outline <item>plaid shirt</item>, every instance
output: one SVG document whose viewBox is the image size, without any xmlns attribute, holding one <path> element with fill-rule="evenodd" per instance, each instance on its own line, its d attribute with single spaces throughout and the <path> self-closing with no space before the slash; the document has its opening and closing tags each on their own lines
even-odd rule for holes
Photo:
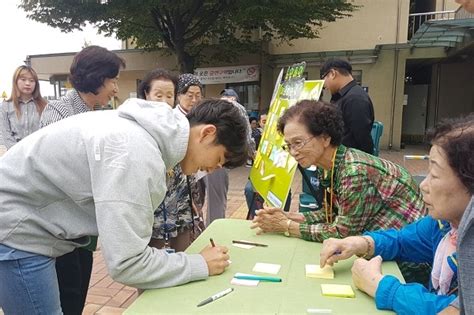
<svg viewBox="0 0 474 315">
<path fill-rule="evenodd" d="M 342 238 L 353 235 L 360 235 L 366 231 L 393 228 L 399 229 L 406 224 L 413 222 L 425 215 L 426 211 L 418 185 L 404 168 L 391 162 L 365 153 L 361 151 L 340 145 L 337 149 L 334 170 L 334 180 L 333 207 L 334 219 L 332 223 L 326 223 L 325 209 L 304 213 L 305 222 L 300 225 L 300 231 L 303 239 L 321 242 L 329 237 Z M 329 189 L 330 183 L 330 178 L 319 178 L 323 188 Z"/>
</svg>

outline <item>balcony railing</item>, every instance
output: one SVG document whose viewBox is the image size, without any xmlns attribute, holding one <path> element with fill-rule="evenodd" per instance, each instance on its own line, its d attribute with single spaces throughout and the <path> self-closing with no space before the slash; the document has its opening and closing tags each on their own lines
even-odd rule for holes
<svg viewBox="0 0 474 315">
<path fill-rule="evenodd" d="M 410 40 L 416 32 L 420 27 L 422 25 L 427 21 L 434 20 L 450 20 L 455 19 L 456 10 L 451 10 L 449 11 L 443 11 L 431 12 L 419 13 L 409 14 L 408 40 Z"/>
<path fill-rule="evenodd" d="M 455 12 L 455 19 L 470 19 L 474 18 L 474 13 L 471 13 L 467 11 L 462 7 L 458 7 L 460 8 Z"/>
</svg>

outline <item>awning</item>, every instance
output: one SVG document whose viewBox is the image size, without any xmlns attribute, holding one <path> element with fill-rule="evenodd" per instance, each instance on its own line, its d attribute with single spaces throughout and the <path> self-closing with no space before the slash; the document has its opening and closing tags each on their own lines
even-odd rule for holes
<svg viewBox="0 0 474 315">
<path fill-rule="evenodd" d="M 422 24 L 410 40 L 409 43 L 411 47 L 456 47 L 463 44 L 465 38 L 472 40 L 474 33 L 474 18 L 467 18 L 465 19 L 437 20 L 429 20 Z"/>
</svg>

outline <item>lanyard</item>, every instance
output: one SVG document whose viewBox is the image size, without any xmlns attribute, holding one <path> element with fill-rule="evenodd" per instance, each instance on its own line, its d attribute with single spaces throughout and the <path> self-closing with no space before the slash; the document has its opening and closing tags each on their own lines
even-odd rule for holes
<svg viewBox="0 0 474 315">
<path fill-rule="evenodd" d="M 170 239 L 169 234 L 169 230 L 167 220 L 167 209 L 165 203 L 165 201 L 163 201 L 163 217 L 164 221 L 163 230 L 164 248 L 170 248 L 169 239 Z"/>
</svg>

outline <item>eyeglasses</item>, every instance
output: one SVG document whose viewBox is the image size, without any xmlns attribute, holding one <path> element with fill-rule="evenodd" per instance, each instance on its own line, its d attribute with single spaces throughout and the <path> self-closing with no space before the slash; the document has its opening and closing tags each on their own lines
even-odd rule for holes
<svg viewBox="0 0 474 315">
<path fill-rule="evenodd" d="M 321 80 L 322 80 L 330 73 L 332 69 L 329 69 L 329 70 L 324 73 L 324 74 L 320 76 Z"/>
<path fill-rule="evenodd" d="M 195 99 L 199 101 L 201 99 L 202 95 L 199 93 L 195 93 L 195 94 L 191 92 L 187 92 L 186 94 L 185 92 L 185 96 L 190 100 L 191 100 Z"/>
<path fill-rule="evenodd" d="M 291 144 L 286 144 L 282 145 L 282 149 L 283 149 L 286 151 L 290 152 L 291 150 L 296 151 L 300 150 L 315 137 L 312 136 L 308 138 L 303 140 L 298 140 Z"/>
</svg>

